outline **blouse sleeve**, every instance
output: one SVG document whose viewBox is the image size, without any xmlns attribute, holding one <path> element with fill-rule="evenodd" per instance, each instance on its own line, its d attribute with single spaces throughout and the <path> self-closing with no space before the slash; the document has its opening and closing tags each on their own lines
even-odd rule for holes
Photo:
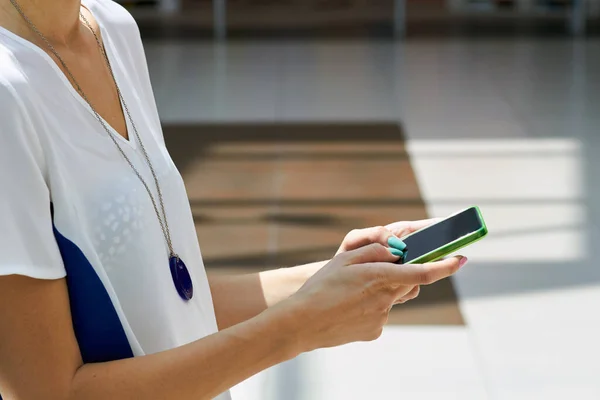
<svg viewBox="0 0 600 400">
<path fill-rule="evenodd" d="M 0 276 L 15 274 L 40 279 L 58 279 L 65 276 L 65 270 L 53 232 L 49 190 L 45 179 L 43 151 L 23 105 L 13 88 L 0 83 Z"/>
</svg>

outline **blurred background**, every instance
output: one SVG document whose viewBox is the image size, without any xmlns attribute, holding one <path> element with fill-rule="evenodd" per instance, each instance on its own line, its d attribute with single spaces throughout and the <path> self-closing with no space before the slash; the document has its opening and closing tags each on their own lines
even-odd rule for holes
<svg viewBox="0 0 600 400">
<path fill-rule="evenodd" d="M 311 262 L 331 257 L 346 233 L 353 228 L 446 215 L 472 204 L 481 206 L 491 235 L 463 252 L 472 260 L 455 278 L 424 288 L 419 299 L 394 309 L 381 340 L 313 352 L 259 374 L 233 390 L 239 400 L 451 399 L 498 400 L 600 399 L 600 273 L 596 256 L 600 235 L 600 0 L 142 0 L 123 2 L 139 22 L 167 143 L 186 182 L 205 262 L 210 273 L 247 272 Z"/>
</svg>

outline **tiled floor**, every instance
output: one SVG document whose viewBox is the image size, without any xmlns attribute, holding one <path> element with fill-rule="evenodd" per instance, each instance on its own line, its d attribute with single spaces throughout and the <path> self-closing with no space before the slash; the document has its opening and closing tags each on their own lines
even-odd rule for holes
<svg viewBox="0 0 600 400">
<path fill-rule="evenodd" d="M 263 245 L 265 255 L 282 250 L 286 261 L 296 261 L 293 246 L 315 247 L 314 241 L 300 243 L 311 229 L 307 222 L 334 225 L 336 234 L 352 222 L 374 222 L 386 215 L 409 219 L 426 212 L 441 216 L 472 203 L 480 205 L 488 222 L 490 237 L 465 251 L 471 264 L 454 279 L 464 326 L 390 325 L 381 341 L 315 352 L 262 373 L 234 389 L 240 399 L 493 399 L 600 399 L 597 361 L 600 357 L 600 270 L 594 257 L 600 236 L 600 40 L 583 41 L 514 39 L 510 40 L 424 40 L 395 44 L 387 42 L 276 42 L 217 45 L 210 43 L 147 43 L 147 55 L 164 126 L 256 126 L 260 124 L 292 128 L 300 124 L 379 125 L 401 124 L 417 185 L 408 186 L 402 147 L 388 148 L 360 146 L 360 152 L 381 154 L 381 159 L 348 177 L 353 165 L 346 160 L 332 160 L 337 152 L 356 153 L 358 148 L 328 148 L 307 141 L 257 145 L 242 141 L 204 147 L 169 138 L 186 178 L 195 183 L 189 189 L 198 222 L 217 224 L 222 235 L 233 235 L 238 246 L 225 252 L 217 235 L 199 234 L 208 265 L 229 266 L 238 261 L 265 267 L 265 258 L 247 257 Z M 360 221 L 336 203 L 314 204 L 314 198 L 339 200 L 341 195 L 366 199 L 413 198 L 419 193 L 425 204 L 397 216 L 396 204 L 380 205 L 375 213 L 364 207 Z M 411 312 L 431 316 L 431 309 L 413 307 Z M 373 185 L 365 176 L 380 175 L 381 185 Z M 270 158 L 277 151 L 276 164 L 254 160 Z M 308 154 L 314 158 L 310 167 L 300 160 Z M 328 234 L 322 240 L 334 248 L 333 237 Z M 239 198 L 251 199 L 245 207 L 239 207 Z M 343 178 L 344 185 L 326 184 Z"/>
</svg>

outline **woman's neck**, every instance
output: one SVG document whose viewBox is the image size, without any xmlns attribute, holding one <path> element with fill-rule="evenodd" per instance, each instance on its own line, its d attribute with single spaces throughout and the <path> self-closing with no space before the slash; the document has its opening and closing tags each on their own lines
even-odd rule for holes
<svg viewBox="0 0 600 400">
<path fill-rule="evenodd" d="M 18 5 L 22 11 L 44 36 L 50 41 L 55 44 L 68 44 L 80 31 L 79 15 L 81 4 L 81 0 L 14 0 Z M 0 25 L 7 25 L 6 27 L 18 34 L 25 34 L 32 31 L 27 23 L 21 16 L 11 2 L 11 0 L 0 0 Z"/>
</svg>

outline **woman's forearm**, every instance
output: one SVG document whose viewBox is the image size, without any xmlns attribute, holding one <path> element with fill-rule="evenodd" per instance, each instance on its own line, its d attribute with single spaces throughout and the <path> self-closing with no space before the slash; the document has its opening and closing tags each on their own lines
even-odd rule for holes
<svg viewBox="0 0 600 400">
<path fill-rule="evenodd" d="M 221 330 L 249 319 L 259 314 L 268 308 L 273 306 L 286 299 L 297 291 L 312 276 L 329 261 L 324 261 L 290 268 L 283 268 L 251 274 L 235 275 L 225 275 L 213 274 L 209 275 L 209 281 L 218 324 Z"/>
<path fill-rule="evenodd" d="M 68 400 L 100 400 L 111 399 L 115 400 L 136 399 L 154 400 L 163 399 L 211 399 L 262 370 L 292 358 L 301 353 L 296 335 L 295 318 L 286 307 L 277 307 L 243 323 L 184 346 L 157 354 L 105 363 L 83 365 L 76 373 L 72 392 Z"/>
<path fill-rule="evenodd" d="M 260 278 L 267 307 L 271 307 L 286 299 L 298 291 L 305 283 L 305 282 L 330 261 L 328 260 L 299 266 L 291 268 L 283 268 L 275 270 L 260 272 Z"/>
</svg>

